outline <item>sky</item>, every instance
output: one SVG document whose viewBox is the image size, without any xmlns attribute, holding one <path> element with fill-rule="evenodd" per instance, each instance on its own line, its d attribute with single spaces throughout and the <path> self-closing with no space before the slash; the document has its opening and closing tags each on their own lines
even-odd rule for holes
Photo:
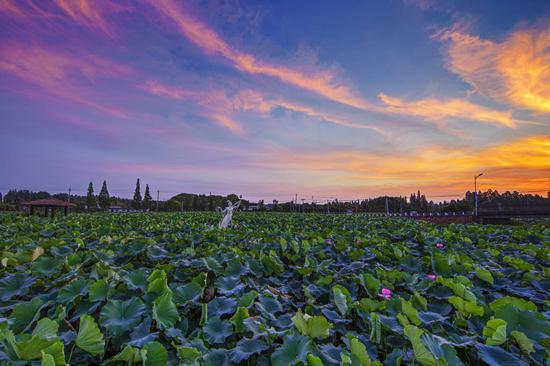
<svg viewBox="0 0 550 366">
<path fill-rule="evenodd" d="M 0 0 L 0 193 L 12 189 L 25 189 L 84 194 L 90 180 L 98 191 L 104 179 L 112 195 L 131 197 L 137 177 L 164 200 L 180 192 L 223 194 L 235 193 L 251 200 L 291 200 L 296 193 L 300 199 L 322 201 L 337 197 L 342 200 L 391 195 L 408 195 L 419 190 L 435 201 L 458 198 L 473 187 L 473 175 L 482 172 L 478 188 L 544 194 L 550 190 L 550 1 L 466 1 L 426 0 L 349 1 L 149 0 L 124 1 L 82 0 Z"/>
</svg>

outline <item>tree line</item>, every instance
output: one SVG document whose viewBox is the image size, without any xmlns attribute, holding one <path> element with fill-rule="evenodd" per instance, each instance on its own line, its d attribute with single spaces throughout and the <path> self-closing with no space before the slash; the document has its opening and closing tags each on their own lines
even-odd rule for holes
<svg viewBox="0 0 550 366">
<path fill-rule="evenodd" d="M 274 200 L 269 204 L 262 200 L 255 203 L 242 199 L 241 206 L 242 210 L 248 208 L 261 211 L 292 212 L 316 212 L 343 213 L 348 211 L 357 212 L 386 212 L 386 207 L 390 213 L 405 213 L 409 212 L 430 213 L 461 212 L 472 212 L 474 207 L 474 192 L 467 191 L 462 199 L 438 202 L 428 201 L 425 195 L 419 191 L 407 197 L 384 196 L 352 201 L 340 201 L 336 199 L 323 203 L 298 203 L 293 201 L 281 202 Z M 156 202 L 152 198 L 148 184 L 146 184 L 143 196 L 141 194 L 141 184 L 138 178 L 132 199 L 110 196 L 107 186 L 107 182 L 103 181 L 101 189 L 97 197 L 94 193 L 93 182 L 89 183 L 86 196 L 70 195 L 70 201 L 78 206 L 72 211 L 89 211 L 104 210 L 112 206 L 118 206 L 123 208 L 144 209 L 163 211 L 212 211 L 219 207 L 224 208 L 227 204 L 227 200 L 235 202 L 241 198 L 234 193 L 227 196 L 183 193 L 174 196 L 167 200 Z M 539 195 L 525 194 L 507 191 L 503 193 L 491 189 L 478 192 L 478 202 L 480 209 L 506 210 L 508 208 L 550 205 L 550 200 Z M 69 201 L 68 193 L 51 194 L 43 191 L 35 192 L 24 190 L 10 190 L 2 197 L 0 192 L 0 210 L 14 210 L 19 209 L 21 203 L 38 199 L 53 198 Z"/>
</svg>

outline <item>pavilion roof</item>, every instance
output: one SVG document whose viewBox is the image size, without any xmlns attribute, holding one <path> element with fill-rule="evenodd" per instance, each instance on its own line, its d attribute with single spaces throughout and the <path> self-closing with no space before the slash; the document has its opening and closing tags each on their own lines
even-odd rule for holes
<svg viewBox="0 0 550 366">
<path fill-rule="evenodd" d="M 60 207 L 69 207 L 76 206 L 75 204 L 71 203 L 61 200 L 53 198 L 49 198 L 51 199 L 43 199 L 35 200 L 27 202 L 24 202 L 23 205 L 28 206 L 41 206 Z"/>
</svg>

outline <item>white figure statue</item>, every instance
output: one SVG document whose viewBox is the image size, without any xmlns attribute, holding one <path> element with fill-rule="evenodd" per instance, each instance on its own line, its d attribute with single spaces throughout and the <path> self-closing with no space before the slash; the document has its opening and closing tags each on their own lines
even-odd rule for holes
<svg viewBox="0 0 550 366">
<path fill-rule="evenodd" d="M 219 211 L 223 212 L 225 214 L 221 221 L 219 223 L 218 227 L 221 228 L 227 228 L 231 222 L 234 210 L 235 210 L 240 206 L 241 200 L 240 200 L 234 204 L 229 200 L 227 201 L 228 205 L 225 209 L 221 210 L 222 209 L 218 207 Z"/>
</svg>

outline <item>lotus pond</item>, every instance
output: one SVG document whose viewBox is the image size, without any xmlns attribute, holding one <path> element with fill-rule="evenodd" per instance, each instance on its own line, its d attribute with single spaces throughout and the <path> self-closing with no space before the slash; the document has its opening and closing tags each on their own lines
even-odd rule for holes
<svg viewBox="0 0 550 366">
<path fill-rule="evenodd" d="M 233 227 L 220 231 L 215 225 L 220 216 L 213 213 L 182 214 L 106 214 L 72 215 L 51 221 L 14 215 L 0 215 L 0 364 L 11 365 L 315 365 L 548 365 L 550 345 L 549 301 L 550 287 L 550 228 L 542 226 L 494 226 L 462 225 L 438 226 L 418 221 L 333 215 L 237 213 Z"/>
</svg>

